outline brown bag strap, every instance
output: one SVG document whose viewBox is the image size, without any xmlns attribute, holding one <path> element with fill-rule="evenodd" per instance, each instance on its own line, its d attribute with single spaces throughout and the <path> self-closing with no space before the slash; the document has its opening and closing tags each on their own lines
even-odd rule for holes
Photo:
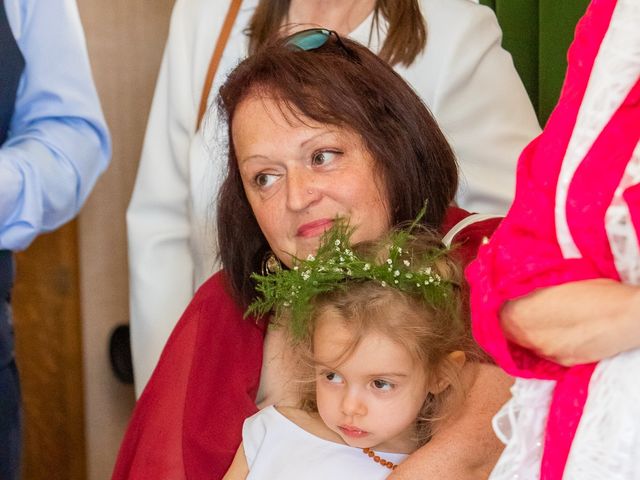
<svg viewBox="0 0 640 480">
<path fill-rule="evenodd" d="M 196 126 L 196 132 L 200 127 L 201 123 L 207 108 L 207 104 L 210 90 L 222 56 L 224 51 L 233 26 L 235 22 L 242 0 L 232 0 L 212 55 L 205 80 L 201 97 L 200 102 Z"/>
</svg>

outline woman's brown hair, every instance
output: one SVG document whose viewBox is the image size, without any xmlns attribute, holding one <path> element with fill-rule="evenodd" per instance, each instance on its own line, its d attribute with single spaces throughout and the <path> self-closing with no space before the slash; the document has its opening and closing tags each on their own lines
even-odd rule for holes
<svg viewBox="0 0 640 480">
<path fill-rule="evenodd" d="M 305 117 L 322 124 L 337 126 L 357 133 L 374 160 L 376 171 L 386 188 L 392 225 L 413 220 L 427 201 L 425 224 L 435 229 L 439 227 L 457 189 L 457 166 L 453 152 L 429 111 L 415 92 L 389 65 L 363 46 L 347 39 L 338 40 L 332 35 L 322 47 L 311 51 L 293 50 L 286 45 L 287 39 L 277 40 L 241 62 L 230 74 L 220 91 L 218 102 L 220 117 L 226 121 L 228 144 L 228 172 L 219 194 L 217 222 L 220 257 L 230 283 L 230 292 L 240 306 L 246 307 L 256 295 L 250 273 L 260 270 L 261 263 L 269 247 L 256 221 L 244 191 L 233 143 L 232 121 L 238 105 L 247 97 L 265 95 L 278 100 L 282 108 L 303 121 Z"/>
<path fill-rule="evenodd" d="M 391 65 L 401 64 L 408 67 L 424 49 L 427 41 L 427 30 L 418 0 L 377 0 L 374 9 L 370 37 L 374 36 L 374 31 L 380 31 L 380 14 L 388 23 L 385 40 L 378 54 L 384 60 Z M 262 0 L 257 7 L 248 28 L 249 41 L 249 52 L 254 53 L 281 32 L 281 26 L 286 22 L 291 0 Z"/>
</svg>

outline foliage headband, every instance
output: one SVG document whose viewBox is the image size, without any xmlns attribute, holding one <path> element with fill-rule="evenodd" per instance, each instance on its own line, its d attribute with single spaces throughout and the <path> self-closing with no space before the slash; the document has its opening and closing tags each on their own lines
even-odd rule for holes
<svg viewBox="0 0 640 480">
<path fill-rule="evenodd" d="M 261 295 L 251 303 L 245 315 L 263 316 L 273 311 L 277 318 L 286 311 L 290 316 L 290 329 L 295 339 L 304 334 L 312 309 L 312 301 L 315 296 L 336 290 L 348 288 L 350 284 L 357 282 L 374 281 L 385 287 L 394 288 L 432 305 L 442 305 L 454 286 L 451 282 L 442 280 L 435 267 L 435 260 L 446 252 L 445 247 L 424 252 L 416 259 L 406 244 L 414 237 L 412 233 L 423 214 L 424 210 L 407 230 L 394 230 L 388 238 L 388 257 L 383 259 L 364 258 L 353 250 L 350 240 L 353 230 L 345 219 L 338 218 L 330 229 L 323 234 L 316 255 L 309 255 L 304 261 L 293 256 L 292 268 L 265 275 L 254 273 L 251 278 L 257 282 L 256 291 Z"/>
</svg>

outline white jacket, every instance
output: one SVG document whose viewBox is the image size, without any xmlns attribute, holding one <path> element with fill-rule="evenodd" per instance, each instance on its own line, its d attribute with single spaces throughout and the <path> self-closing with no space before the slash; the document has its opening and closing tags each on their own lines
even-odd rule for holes
<svg viewBox="0 0 640 480">
<path fill-rule="evenodd" d="M 131 337 L 137 394 L 141 392 L 153 370 L 167 338 L 196 289 L 216 268 L 215 198 L 225 170 L 225 146 L 214 110 L 203 126 L 204 134 L 195 132 L 196 117 L 205 76 L 230 0 L 177 0 L 172 16 L 169 36 L 154 97 L 134 192 L 127 214 L 131 296 Z M 459 206 L 474 211 L 504 213 L 510 204 L 514 191 L 516 162 L 521 150 L 540 131 L 535 114 L 509 54 L 501 48 L 501 31 L 492 11 L 467 0 L 421 0 L 421 8 L 427 24 L 427 47 L 409 68 L 400 67 L 396 69 L 414 88 L 431 110 L 453 147 L 461 168 L 461 183 L 457 199 Z M 244 0 L 219 67 L 209 99 L 210 104 L 228 72 L 246 55 L 248 41 L 244 32 L 259 0 Z M 350 35 L 353 39 L 368 44 L 371 16 Z M 382 42 L 375 38 L 369 46 L 375 51 Z"/>
</svg>

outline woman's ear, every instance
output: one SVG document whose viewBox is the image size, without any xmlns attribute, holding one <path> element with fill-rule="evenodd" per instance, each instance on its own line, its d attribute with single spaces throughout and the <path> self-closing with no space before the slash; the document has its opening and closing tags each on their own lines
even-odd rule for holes
<svg viewBox="0 0 640 480">
<path fill-rule="evenodd" d="M 428 386 L 428 393 L 436 395 L 442 392 L 451 384 L 450 380 L 451 376 L 444 373 L 447 372 L 457 375 L 460 373 L 466 361 L 466 354 L 462 351 L 454 351 L 449 353 L 443 363 L 443 368 L 440 369 L 440 378 L 432 385 Z"/>
</svg>

